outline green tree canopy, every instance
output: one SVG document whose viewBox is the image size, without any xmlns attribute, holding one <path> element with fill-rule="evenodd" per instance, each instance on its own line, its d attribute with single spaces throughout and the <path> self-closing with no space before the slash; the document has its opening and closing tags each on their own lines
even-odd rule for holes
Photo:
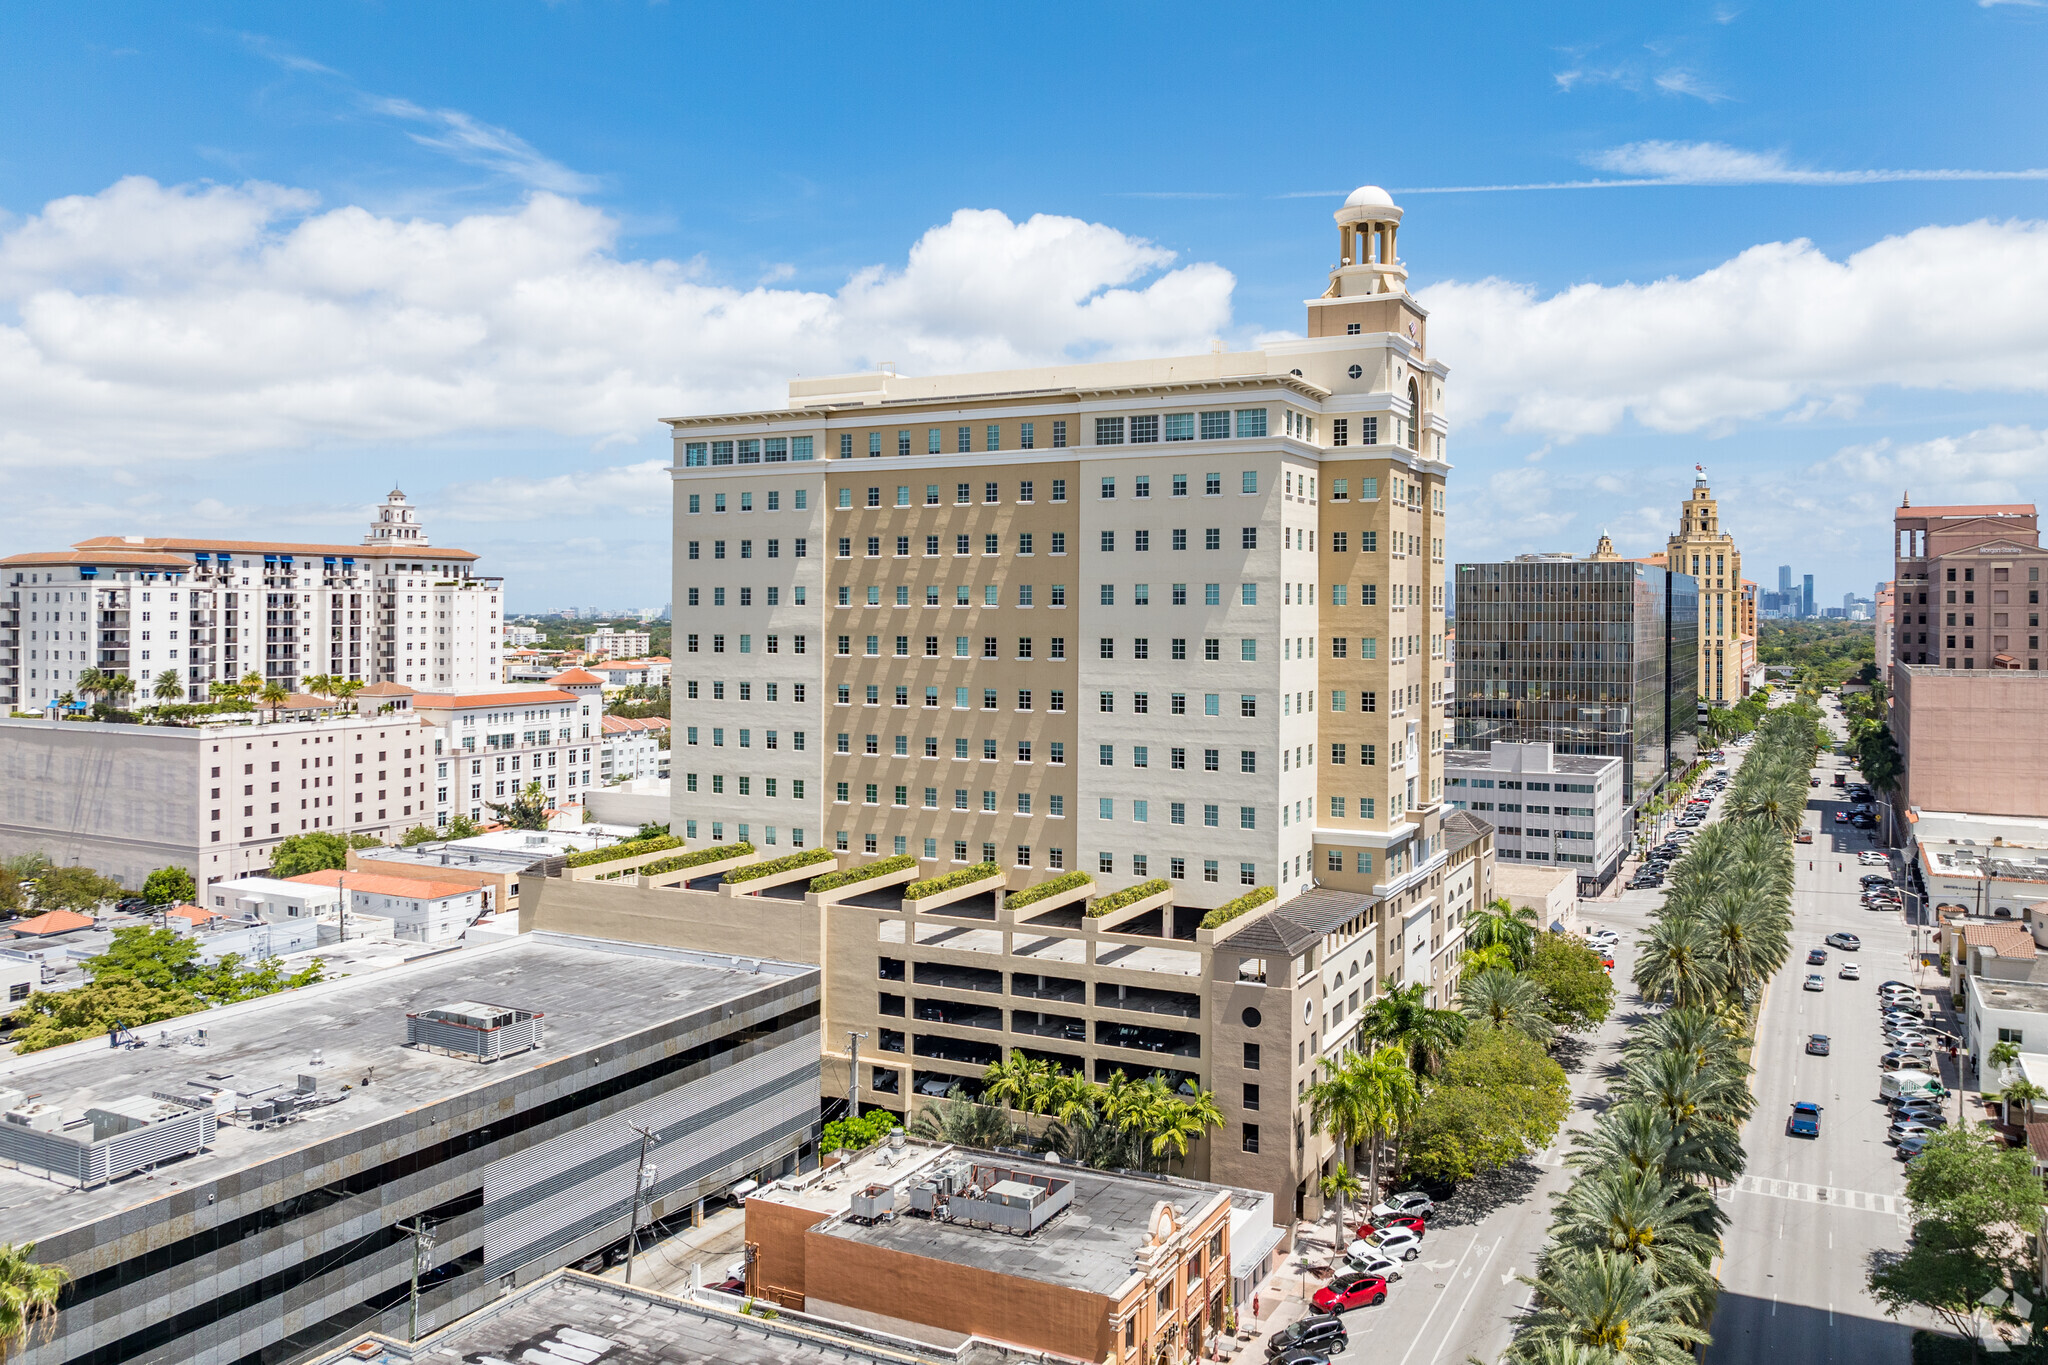
<svg viewBox="0 0 2048 1365">
<path fill-rule="evenodd" d="M 423 824 L 418 824 L 407 829 L 403 834 L 399 842 L 401 847 L 411 847 L 433 841 L 440 837 L 435 830 Z"/>
<path fill-rule="evenodd" d="M 54 1330 L 59 1292 L 70 1275 L 61 1266 L 40 1264 L 35 1258 L 35 1243 L 9 1244 L 0 1242 L 0 1361 L 4 1361 L 16 1347 L 27 1345 L 39 1337 L 46 1340 Z"/>
<path fill-rule="evenodd" d="M 36 879 L 35 903 L 41 909 L 65 909 L 84 912 L 124 895 L 122 886 L 85 866 L 52 867 Z"/>
<path fill-rule="evenodd" d="M 1569 1086 L 1563 1071 L 1541 1044 L 1512 1029 L 1476 1023 L 1468 1030 L 1464 1042 L 1446 1054 L 1439 1075 L 1425 1091 L 1403 1141 L 1402 1156 L 1410 1173 L 1452 1180 L 1467 1180 L 1481 1171 L 1505 1165 L 1547 1146 L 1555 1137 L 1569 1105 Z"/>
<path fill-rule="evenodd" d="M 116 1022 L 134 1028 L 204 1009 L 205 1001 L 183 987 L 157 987 L 132 978 L 116 977 L 68 990 L 34 993 L 12 1014 L 15 1052 L 23 1054 L 106 1034 Z"/>
<path fill-rule="evenodd" d="M 272 853 L 270 872 L 271 877 L 286 878 L 324 870 L 339 870 L 345 868 L 350 842 L 342 836 L 325 832 L 314 832 L 285 837 Z"/>
<path fill-rule="evenodd" d="M 1578 937 L 1544 932 L 1536 937 L 1526 971 L 1541 996 L 1545 1016 L 1556 1026 L 1575 1033 L 1597 1027 L 1609 1017 L 1614 999 L 1614 984 L 1603 966 L 1603 957 Z"/>
<path fill-rule="evenodd" d="M 538 781 L 532 783 L 508 803 L 486 803 L 489 811 L 510 829 L 536 831 L 546 829 L 549 804 L 540 784 Z"/>
<path fill-rule="evenodd" d="M 197 894 L 195 880 L 190 872 L 180 866 L 167 866 L 153 871 L 147 876 L 142 895 L 151 905 L 160 907 L 192 902 Z"/>
</svg>

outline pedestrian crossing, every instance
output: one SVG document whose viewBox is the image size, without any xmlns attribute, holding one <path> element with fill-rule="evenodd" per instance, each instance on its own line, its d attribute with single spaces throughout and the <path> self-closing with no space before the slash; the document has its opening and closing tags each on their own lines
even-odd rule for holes
<svg viewBox="0 0 2048 1365">
<path fill-rule="evenodd" d="M 1745 1174 L 1736 1182 L 1735 1191 L 1775 1198 L 1846 1208 L 1865 1210 L 1893 1216 L 1904 1216 L 1910 1205 L 1904 1196 L 1826 1186 L 1818 1186 Z"/>
</svg>

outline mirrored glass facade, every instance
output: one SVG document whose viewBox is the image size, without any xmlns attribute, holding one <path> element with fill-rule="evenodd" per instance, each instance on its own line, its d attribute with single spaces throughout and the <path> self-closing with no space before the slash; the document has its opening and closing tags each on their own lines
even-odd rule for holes
<svg viewBox="0 0 2048 1365">
<path fill-rule="evenodd" d="M 1504 562 L 1458 564 L 1455 579 L 1454 747 L 1485 749 L 1494 741 L 1551 743 L 1558 754 L 1612 755 L 1624 760 L 1624 803 L 1633 809 L 1697 757 L 1698 587 L 1694 577 L 1631 561 L 1534 557 Z"/>
</svg>

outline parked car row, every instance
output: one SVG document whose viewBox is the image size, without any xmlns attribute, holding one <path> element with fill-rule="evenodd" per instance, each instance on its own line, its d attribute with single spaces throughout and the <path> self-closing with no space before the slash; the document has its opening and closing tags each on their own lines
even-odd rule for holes
<svg viewBox="0 0 2048 1365">
<path fill-rule="evenodd" d="M 1949 1039 L 1929 1021 L 1921 991 L 1905 982 L 1888 981 L 1879 986 L 1878 996 L 1882 1029 L 1889 1049 L 1881 1058 L 1880 1096 L 1891 1112 L 1886 1141 L 1895 1145 L 1903 1161 L 1919 1154 L 1932 1132 L 1946 1125 L 1944 1103 L 1947 1093 L 1935 1072 L 1935 1049 Z"/>
<path fill-rule="evenodd" d="M 1358 1236 L 1345 1248 L 1340 1271 L 1312 1296 L 1311 1315 L 1274 1334 L 1265 1347 L 1268 1365 L 1323 1365 L 1348 1348 L 1348 1332 L 1341 1315 L 1355 1308 L 1376 1306 L 1384 1302 L 1393 1282 L 1400 1280 L 1404 1264 L 1418 1258 L 1429 1216 L 1436 1210 L 1435 1199 L 1424 1189 L 1410 1189 L 1394 1193 L 1370 1210 L 1369 1221 L 1357 1227 Z"/>
</svg>

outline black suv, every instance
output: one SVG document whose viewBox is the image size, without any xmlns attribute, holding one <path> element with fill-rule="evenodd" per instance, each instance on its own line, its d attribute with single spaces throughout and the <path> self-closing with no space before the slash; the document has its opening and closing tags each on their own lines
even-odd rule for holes
<svg viewBox="0 0 2048 1365">
<path fill-rule="evenodd" d="M 1333 1315 L 1316 1315 L 1301 1319 L 1276 1333 L 1267 1342 L 1266 1353 L 1269 1360 L 1279 1358 L 1293 1351 L 1308 1350 L 1330 1355 L 1342 1353 L 1348 1346 L 1348 1330 L 1340 1317 Z"/>
</svg>

